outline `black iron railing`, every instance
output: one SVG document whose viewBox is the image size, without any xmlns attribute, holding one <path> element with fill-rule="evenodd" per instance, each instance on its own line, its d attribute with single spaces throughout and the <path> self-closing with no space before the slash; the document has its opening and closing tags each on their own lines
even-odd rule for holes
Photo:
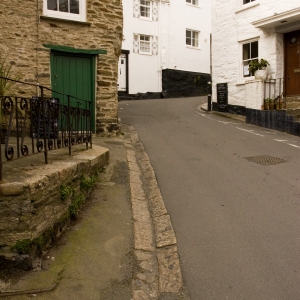
<svg viewBox="0 0 300 300">
<path fill-rule="evenodd" d="M 0 134 L 1 138 L 0 157 L 0 180 L 2 180 L 2 170 L 3 164 L 19 158 L 43 152 L 44 154 L 45 163 L 48 164 L 48 151 L 63 148 L 69 148 L 69 155 L 72 155 L 72 146 L 85 143 L 87 149 L 92 146 L 92 126 L 91 101 L 82 99 L 55 91 L 43 86 L 12 80 L 8 78 L 0 77 L 2 79 L 13 81 L 17 84 L 36 86 L 40 96 L 25 97 L 6 95 L 0 96 L 0 122 L 1 130 Z M 57 98 L 45 97 L 44 94 L 46 90 L 58 96 Z M 60 97 L 66 99 L 65 103 L 60 102 Z"/>
<path fill-rule="evenodd" d="M 277 79 L 268 79 L 264 81 L 264 99 L 268 99 L 270 102 L 274 102 L 274 105 L 276 109 L 281 109 L 285 107 L 285 99 L 283 96 L 283 80 L 284 79 L 281 78 Z"/>
</svg>

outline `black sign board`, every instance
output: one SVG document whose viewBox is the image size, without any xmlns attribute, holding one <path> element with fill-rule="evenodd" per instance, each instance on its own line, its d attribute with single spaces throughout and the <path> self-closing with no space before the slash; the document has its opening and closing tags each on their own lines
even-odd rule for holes
<svg viewBox="0 0 300 300">
<path fill-rule="evenodd" d="M 228 112 L 228 87 L 227 83 L 220 83 L 216 85 L 217 87 L 217 110 L 223 112 Z"/>
</svg>

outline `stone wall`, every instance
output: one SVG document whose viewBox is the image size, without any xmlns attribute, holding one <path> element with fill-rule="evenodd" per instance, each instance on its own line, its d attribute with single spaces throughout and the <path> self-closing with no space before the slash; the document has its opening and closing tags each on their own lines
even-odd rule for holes
<svg viewBox="0 0 300 300">
<path fill-rule="evenodd" d="M 38 163 L 39 159 L 36 155 L 27 157 L 21 160 L 27 166 L 25 167 L 17 160 L 9 163 L 6 167 L 6 180 L 0 184 L 0 269 L 13 266 L 28 269 L 34 267 L 35 257 L 48 247 L 66 229 L 71 217 L 76 215 L 82 204 L 88 196 L 91 189 L 96 180 L 97 174 L 108 163 L 109 157 L 108 149 L 93 145 L 93 149 L 81 151 L 71 157 L 67 155 L 67 148 L 49 152 L 49 161 L 54 161 L 50 164 L 46 165 Z"/>
<path fill-rule="evenodd" d="M 167 98 L 186 97 L 198 96 L 202 95 L 206 95 L 208 90 L 207 82 L 211 80 L 210 74 L 208 74 L 193 72 L 184 71 L 171 69 L 163 69 L 162 72 L 162 90 L 163 96 Z"/>
<path fill-rule="evenodd" d="M 95 102 L 96 110 L 96 133 L 106 134 L 109 129 L 113 131 L 118 130 L 117 93 L 117 67 L 121 46 L 123 21 L 121 1 L 99 0 L 87 0 L 87 22 L 79 22 L 53 18 L 43 16 L 43 0 L 36 0 L 26 1 L 26 5 L 22 5 L 16 0 L 1 0 L 0 23 L 1 28 L 0 35 L 0 54 L 12 67 L 12 74 L 19 74 L 19 80 L 51 87 L 50 76 L 50 49 L 43 47 L 44 44 L 67 46 L 79 49 L 91 50 L 100 49 L 106 50 L 107 54 L 98 54 L 96 73 L 96 97 Z M 16 92 L 30 96 L 38 94 L 37 89 L 29 86 L 16 86 Z"/>
</svg>

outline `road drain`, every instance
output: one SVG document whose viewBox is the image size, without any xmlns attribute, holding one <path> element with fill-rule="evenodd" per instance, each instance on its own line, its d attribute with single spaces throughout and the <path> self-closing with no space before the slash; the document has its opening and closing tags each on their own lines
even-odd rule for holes
<svg viewBox="0 0 300 300">
<path fill-rule="evenodd" d="M 267 155 L 263 155 L 261 156 L 245 157 L 246 160 L 262 165 L 274 165 L 287 162 L 288 161 L 278 158 Z"/>
</svg>

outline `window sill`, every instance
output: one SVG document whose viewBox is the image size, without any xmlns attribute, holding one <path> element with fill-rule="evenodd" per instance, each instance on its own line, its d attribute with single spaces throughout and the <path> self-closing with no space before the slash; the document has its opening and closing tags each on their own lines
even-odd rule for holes
<svg viewBox="0 0 300 300">
<path fill-rule="evenodd" d="M 252 77 L 246 77 L 242 79 L 239 80 L 236 84 L 237 86 L 242 85 L 244 85 L 249 82 L 254 81 L 255 81 L 255 76 L 250 76 Z"/>
<path fill-rule="evenodd" d="M 53 16 L 42 15 L 41 14 L 40 19 L 51 20 L 55 20 L 59 21 L 75 23 L 78 24 L 78 23 L 81 24 L 91 26 L 92 23 L 84 21 L 68 19 L 66 18 L 55 17 Z"/>
<path fill-rule="evenodd" d="M 197 50 L 201 50 L 201 48 L 199 47 L 195 47 L 186 45 L 186 48 L 191 49 Z"/>
<path fill-rule="evenodd" d="M 238 13 L 246 10 L 260 5 L 261 4 L 257 1 L 253 1 L 255 2 L 252 2 L 248 4 L 243 5 L 241 8 L 235 11 L 236 15 Z"/>
<path fill-rule="evenodd" d="M 152 53 L 143 52 L 139 52 L 139 54 L 143 55 L 152 56 Z"/>
<path fill-rule="evenodd" d="M 196 8 L 202 8 L 198 5 L 195 5 L 188 3 L 185 4 L 188 6 L 190 6 Z"/>
<path fill-rule="evenodd" d="M 150 17 L 151 18 L 143 17 L 139 17 L 140 20 L 143 20 L 152 22 L 152 18 Z"/>
</svg>

